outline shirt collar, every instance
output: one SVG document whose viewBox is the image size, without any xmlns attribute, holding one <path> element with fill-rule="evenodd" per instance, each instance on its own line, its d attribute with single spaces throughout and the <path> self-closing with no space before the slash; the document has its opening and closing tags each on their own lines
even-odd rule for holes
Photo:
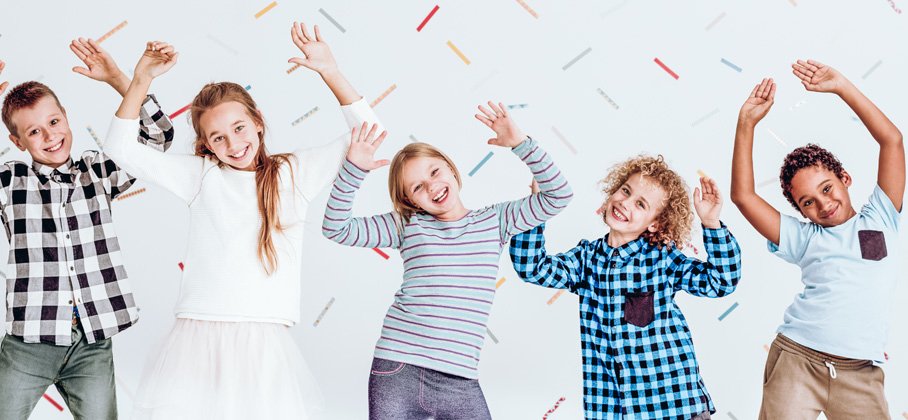
<svg viewBox="0 0 908 420">
<path fill-rule="evenodd" d="M 73 177 L 72 170 L 74 166 L 72 158 L 68 158 L 66 162 L 55 168 L 45 164 L 33 161 L 32 165 L 33 169 L 41 175 L 56 182 L 73 182 Z"/>
<path fill-rule="evenodd" d="M 608 235 L 607 233 L 603 240 L 606 254 L 611 256 L 613 252 L 617 252 L 620 259 L 624 260 L 644 249 L 644 248 L 648 243 L 647 239 L 641 235 L 641 236 L 634 240 L 624 244 L 616 248 L 614 248 L 608 245 Z"/>
</svg>

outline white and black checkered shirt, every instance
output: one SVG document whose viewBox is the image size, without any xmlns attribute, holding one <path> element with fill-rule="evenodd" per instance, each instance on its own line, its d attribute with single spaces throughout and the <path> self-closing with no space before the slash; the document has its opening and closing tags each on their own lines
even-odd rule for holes
<svg viewBox="0 0 908 420">
<path fill-rule="evenodd" d="M 71 345 L 72 312 L 75 307 L 89 343 L 108 338 L 134 324 L 138 314 L 125 271 L 111 216 L 111 201 L 130 187 L 136 181 L 100 151 L 85 151 L 78 161 L 71 160 L 55 169 L 42 164 L 13 161 L 0 165 L 0 210 L 10 246 L 7 274 L 7 304 L 6 331 L 30 343 L 39 342 L 58 345 Z M 163 113 L 154 97 L 149 95 L 143 103 L 138 141 L 163 151 L 169 147 L 173 138 L 173 128 L 170 119 Z"/>
</svg>

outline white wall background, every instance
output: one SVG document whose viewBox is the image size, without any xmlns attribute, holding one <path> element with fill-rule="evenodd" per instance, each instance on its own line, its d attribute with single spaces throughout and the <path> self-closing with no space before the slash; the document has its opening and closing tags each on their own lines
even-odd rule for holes
<svg viewBox="0 0 908 420">
<path fill-rule="evenodd" d="M 68 110 L 75 141 L 73 154 L 95 147 L 86 126 L 103 136 L 119 99 L 111 89 L 69 71 L 79 62 L 66 46 L 73 37 L 98 37 L 127 19 L 128 25 L 103 43 L 125 70 L 132 68 L 146 40 L 161 39 L 177 45 L 182 61 L 152 87 L 168 113 L 186 105 L 205 82 L 227 80 L 250 86 L 269 123 L 271 151 L 323 143 L 341 133 L 345 127 L 334 98 L 315 75 L 302 68 L 288 75 L 286 59 L 297 54 L 287 31 L 293 19 L 319 24 L 349 80 L 371 100 L 395 83 L 397 87 L 376 109 L 391 133 L 382 153 L 389 157 L 412 137 L 440 145 L 466 174 L 491 150 L 496 153 L 475 176 L 465 178 L 464 199 L 471 208 L 524 195 L 530 174 L 508 152 L 485 145 L 490 132 L 472 117 L 475 105 L 490 98 L 527 107 L 512 111 L 525 131 L 538 138 L 563 169 L 577 193 L 572 206 L 548 225 L 549 251 L 561 251 L 606 231 L 593 212 L 601 200 L 596 183 L 613 163 L 640 152 L 661 153 L 693 184 L 699 169 L 718 179 L 727 197 L 735 121 L 738 108 L 754 84 L 767 75 L 779 82 L 776 105 L 758 129 L 755 150 L 757 183 L 775 178 L 785 152 L 812 140 L 835 152 L 857 180 L 851 195 L 862 204 L 875 184 L 876 144 L 846 106 L 834 96 L 806 93 L 789 69 L 796 58 L 813 58 L 832 64 L 855 82 L 901 128 L 908 132 L 906 17 L 894 8 L 908 6 L 906 0 L 638 1 L 526 1 L 538 14 L 537 20 L 515 0 L 473 1 L 281 1 L 258 20 L 253 16 L 271 1 L 96 1 L 64 2 L 3 0 L 0 7 L 0 57 L 9 64 L 2 78 L 14 84 L 35 78 L 53 87 Z M 302 321 L 292 331 L 318 377 L 333 419 L 365 418 L 368 370 L 382 318 L 400 281 L 401 265 L 396 254 L 386 261 L 369 249 L 351 249 L 330 243 L 318 233 L 322 212 L 312 211 L 304 258 Z M 508 278 L 499 290 L 489 326 L 500 342 L 486 341 L 480 379 L 495 419 L 540 418 L 561 396 L 567 398 L 550 418 L 580 418 L 582 413 L 579 329 L 576 298 L 566 295 L 547 306 L 553 291 L 521 283 L 503 254 L 500 275 Z M 743 248 L 744 276 L 735 294 L 720 300 L 697 299 L 681 293 L 678 298 L 693 331 L 702 374 L 719 411 L 717 419 L 756 419 L 766 350 L 788 304 L 801 289 L 798 269 L 768 254 L 763 241 L 727 200 L 723 216 Z M 115 338 L 119 409 L 127 419 L 143 365 L 172 324 L 187 230 L 187 210 L 165 191 L 143 184 L 147 192 L 115 204 L 115 219 L 141 313 L 141 323 Z M 908 412 L 908 285 L 903 271 L 892 316 L 886 386 L 893 418 Z M 357 199 L 358 215 L 388 211 L 385 170 L 371 176 Z M 776 208 L 792 214 L 775 181 L 758 189 Z M 189 151 L 191 132 L 183 115 L 177 119 L 176 153 Z M 42 399 L 31 418 L 54 419 L 67 417 Z M 337 299 L 318 327 L 311 325 L 332 296 Z M 420 33 L 415 29 L 437 3 L 441 8 Z M 656 56 L 681 76 L 676 81 L 653 62 Z M 451 40 L 471 61 L 467 66 L 445 44 Z M 1 159 L 29 160 L 14 148 Z M 290 123 L 317 106 L 318 111 L 294 127 Z M 564 71 L 562 67 L 590 47 L 592 51 Z M 736 301 L 741 305 L 720 322 L 717 318 Z M 318 10 L 323 9 L 346 29 L 343 33 Z M 615 109 L 596 91 L 601 88 L 620 108 Z M 556 128 L 576 150 L 574 154 L 555 134 Z M 719 61 L 723 58 L 743 69 L 739 72 Z"/>
</svg>

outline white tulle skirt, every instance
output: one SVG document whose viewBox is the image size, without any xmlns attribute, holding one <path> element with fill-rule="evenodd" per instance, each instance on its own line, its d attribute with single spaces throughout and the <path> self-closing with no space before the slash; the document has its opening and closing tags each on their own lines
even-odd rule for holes
<svg viewBox="0 0 908 420">
<path fill-rule="evenodd" d="M 323 408 L 323 400 L 318 387 L 287 327 L 281 324 L 253 322 L 219 322 L 177 318 L 175 325 L 151 363 L 145 370 L 137 392 L 135 410 L 132 418 L 153 420 L 202 419 L 316 419 Z"/>
</svg>

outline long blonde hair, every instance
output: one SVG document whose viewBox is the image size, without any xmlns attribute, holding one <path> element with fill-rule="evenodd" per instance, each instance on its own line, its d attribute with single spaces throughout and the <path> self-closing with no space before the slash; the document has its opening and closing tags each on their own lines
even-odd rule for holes
<svg viewBox="0 0 908 420">
<path fill-rule="evenodd" d="M 194 151 L 196 155 L 217 160 L 219 166 L 225 166 L 207 146 L 205 136 L 199 122 L 205 112 L 225 102 L 236 102 L 243 106 L 246 112 L 255 123 L 263 128 L 258 135 L 260 143 L 254 160 L 257 197 L 259 211 L 262 219 L 258 243 L 258 256 L 267 274 L 272 274 L 278 265 L 277 256 L 272 237 L 273 232 L 282 232 L 284 228 L 279 219 L 278 211 L 280 203 L 280 170 L 282 165 L 291 163 L 291 154 L 268 154 L 264 143 L 265 133 L 265 122 L 252 97 L 242 86 L 230 82 L 208 83 L 197 95 L 191 104 L 190 117 L 195 133 Z M 291 177 L 294 176 L 291 165 Z"/>
<path fill-rule="evenodd" d="M 395 211 L 399 214 L 402 219 L 403 223 L 407 223 L 413 214 L 423 212 L 420 208 L 416 207 L 407 197 L 406 192 L 406 187 L 403 183 L 403 178 L 402 174 L 405 163 L 413 158 L 421 157 L 441 159 L 450 167 L 459 186 L 462 186 L 461 176 L 456 166 L 448 156 L 435 147 L 426 143 L 417 142 L 408 144 L 396 153 L 390 165 L 388 181 L 388 187 L 391 200 Z"/>
</svg>

